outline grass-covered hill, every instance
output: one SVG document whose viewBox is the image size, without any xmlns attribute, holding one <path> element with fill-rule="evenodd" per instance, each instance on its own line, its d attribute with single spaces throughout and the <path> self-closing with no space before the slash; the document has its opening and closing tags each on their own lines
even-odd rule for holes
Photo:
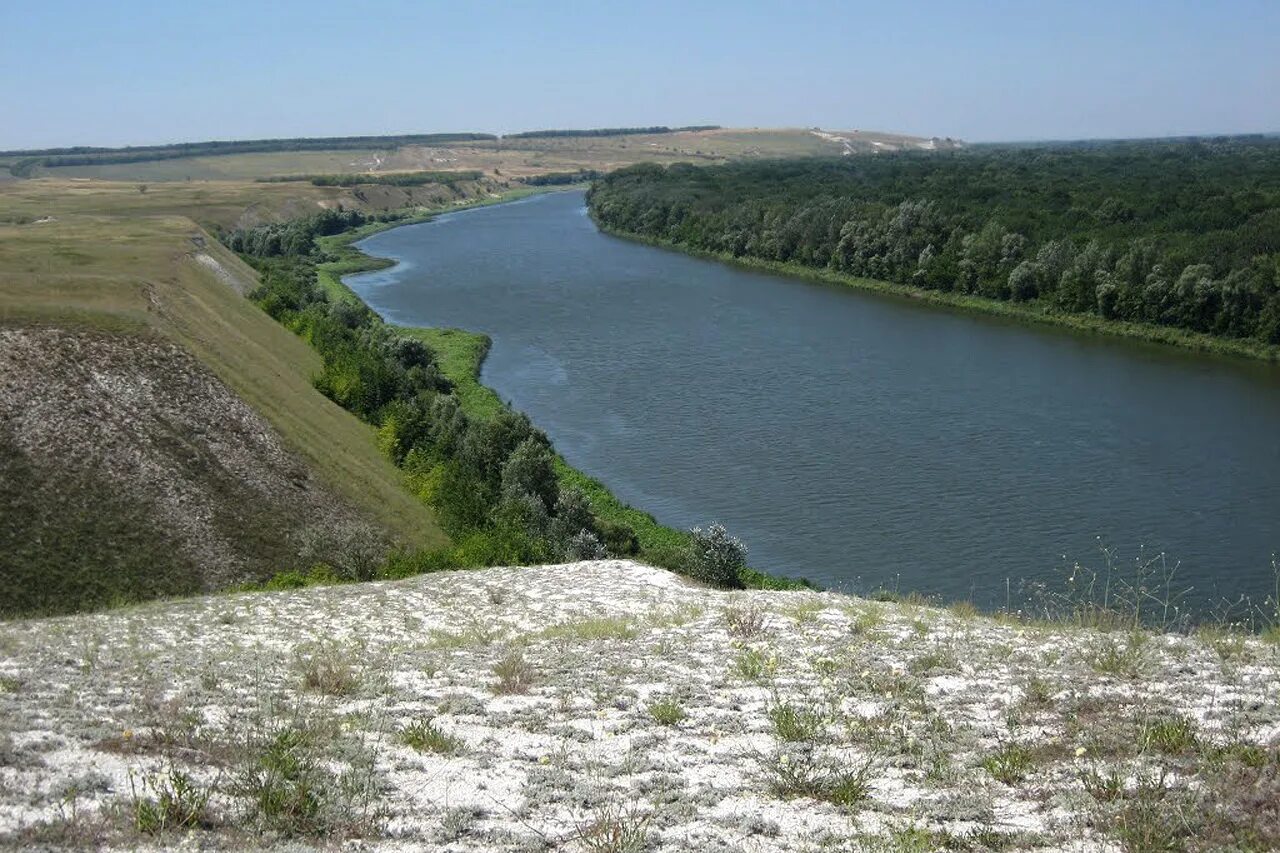
<svg viewBox="0 0 1280 853">
<path fill-rule="evenodd" d="M 0 355 L 5 399 L 0 404 L 0 451 L 5 474 L 0 538 L 0 612 L 62 611 L 163 594 L 188 593 L 266 577 L 306 559 L 306 542 L 345 532 L 354 540 L 433 547 L 447 541 L 430 510 L 401 487 L 399 472 L 379 454 L 370 428 L 321 395 L 311 383 L 320 366 L 316 353 L 243 297 L 256 285 L 256 273 L 205 230 L 294 217 L 340 204 L 361 206 L 348 189 L 242 183 L 135 185 L 99 182 L 22 181 L 0 187 Z M 457 198 L 457 188 L 444 188 L 444 198 Z"/>
<path fill-rule="evenodd" d="M 962 606 L 948 610 L 806 592 L 716 592 L 635 562 L 602 562 L 430 574 L 398 582 L 208 597 L 85 616 L 0 624 L 0 845 L 28 849 L 289 849 L 661 851 L 1131 851 L 1271 851 L 1280 841 L 1280 646 L 1255 637 L 1208 632 L 1188 637 L 991 619 Z"/>
</svg>

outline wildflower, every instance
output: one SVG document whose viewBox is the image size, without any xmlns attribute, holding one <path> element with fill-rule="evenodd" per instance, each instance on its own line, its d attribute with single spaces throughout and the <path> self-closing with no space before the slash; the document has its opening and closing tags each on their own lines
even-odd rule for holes
<svg viewBox="0 0 1280 853">
<path fill-rule="evenodd" d="M 1075 756 L 1078 758 L 1082 757 L 1088 752 L 1085 746 L 1080 746 L 1075 749 Z"/>
</svg>

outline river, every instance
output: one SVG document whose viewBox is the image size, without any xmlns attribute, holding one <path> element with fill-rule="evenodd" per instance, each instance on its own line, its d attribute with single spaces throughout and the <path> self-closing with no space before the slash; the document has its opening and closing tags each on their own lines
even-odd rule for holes
<svg viewBox="0 0 1280 853">
<path fill-rule="evenodd" d="M 858 592 L 887 587 L 999 605 L 1027 579 L 1057 584 L 1070 562 L 1103 569 L 1102 543 L 1123 570 L 1161 557 L 1193 608 L 1244 595 L 1260 600 L 1276 589 L 1271 555 L 1280 548 L 1280 373 L 1276 369 L 940 309 L 849 289 L 745 270 L 604 235 L 588 218 L 581 192 L 563 192 L 467 211 L 377 234 L 359 243 L 366 252 L 400 261 L 394 268 L 348 277 L 348 285 L 392 323 L 482 330 L 494 340 L 481 378 L 543 429 L 570 463 L 603 481 L 622 499 L 679 528 L 719 520 L 748 545 L 752 566 Z"/>
</svg>

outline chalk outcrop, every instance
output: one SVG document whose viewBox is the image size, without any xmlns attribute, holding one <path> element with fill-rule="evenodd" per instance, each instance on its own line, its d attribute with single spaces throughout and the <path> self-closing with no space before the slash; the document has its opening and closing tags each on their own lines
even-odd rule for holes
<svg viewBox="0 0 1280 853">
<path fill-rule="evenodd" d="M 1264 843 L 1279 831 L 1280 648 L 1256 638 L 1222 634 L 1182 637 L 1029 625 L 911 604 L 874 602 L 830 593 L 728 592 L 703 589 L 665 571 L 622 560 L 444 573 L 400 581 L 206 597 L 53 620 L 0 623 L 0 840 L 15 845 L 178 846 L 334 845 L 355 837 L 370 848 L 466 850 L 748 850 L 1121 849 L 1127 832 L 1169 832 L 1187 846 L 1234 845 L 1249 832 Z"/>
</svg>

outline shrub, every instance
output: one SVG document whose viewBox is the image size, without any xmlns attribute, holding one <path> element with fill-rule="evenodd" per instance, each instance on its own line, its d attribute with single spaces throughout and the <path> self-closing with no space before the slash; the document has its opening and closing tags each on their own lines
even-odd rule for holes
<svg viewBox="0 0 1280 853">
<path fill-rule="evenodd" d="M 146 774 L 141 777 L 141 792 L 130 775 L 131 800 L 130 805 L 134 826 L 140 832 L 156 835 L 172 829 L 188 829 L 209 824 L 208 805 L 211 792 L 198 786 L 185 774 L 171 767 L 167 774 Z"/>
<path fill-rule="evenodd" d="M 315 524 L 304 528 L 296 534 L 295 543 L 300 562 L 307 566 L 325 565 L 330 567 L 338 579 L 353 581 L 374 580 L 389 550 L 385 537 L 374 528 L 359 522 L 344 521 L 334 524 Z"/>
<path fill-rule="evenodd" d="M 735 605 L 726 609 L 724 613 L 725 622 L 730 634 L 743 637 L 752 637 L 763 633 L 767 627 L 767 618 L 766 611 L 756 603 L 752 602 L 742 606 Z"/>
<path fill-rule="evenodd" d="M 672 697 L 667 697 L 650 705 L 648 710 L 652 718 L 662 726 L 674 726 L 686 718 L 687 714 L 680 702 Z"/>
<path fill-rule="evenodd" d="M 510 652 L 494 667 L 493 672 L 500 679 L 495 692 L 502 694 L 522 694 L 528 692 L 533 682 L 534 672 L 532 667 L 525 658 L 523 652 L 517 649 Z"/>
<path fill-rule="evenodd" d="M 503 494 L 529 494 L 539 500 L 545 514 L 557 504 L 558 486 L 552 455 L 545 442 L 532 435 L 523 440 L 510 454 L 501 469 L 501 489 Z"/>
<path fill-rule="evenodd" d="M 597 560 L 605 558 L 607 554 L 606 549 L 597 536 L 589 530 L 583 529 L 571 538 L 565 548 L 565 558 L 569 560 Z"/>
<path fill-rule="evenodd" d="M 723 526 L 713 522 L 706 530 L 696 527 L 690 530 L 692 538 L 686 572 L 694 578 L 710 585 L 729 588 L 742 586 L 738 572 L 745 567 L 747 549 L 740 540 L 731 536 Z"/>
<path fill-rule="evenodd" d="M 639 553 L 641 548 L 639 540 L 633 528 L 626 523 L 601 520 L 598 524 L 600 536 L 610 554 L 621 557 L 633 556 Z"/>
</svg>

